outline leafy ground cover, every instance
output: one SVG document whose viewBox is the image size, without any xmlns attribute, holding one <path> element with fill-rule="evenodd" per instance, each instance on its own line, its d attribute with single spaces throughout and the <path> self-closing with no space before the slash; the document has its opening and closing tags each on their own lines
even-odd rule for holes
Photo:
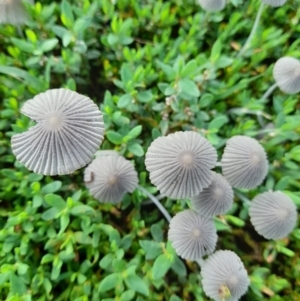
<svg viewBox="0 0 300 301">
<path fill-rule="evenodd" d="M 249 48 L 241 58 L 236 56 L 248 37 L 260 4 L 259 0 L 246 1 L 232 0 L 222 12 L 206 14 L 195 1 L 172 0 L 166 1 L 107 0 L 45 1 L 26 6 L 32 19 L 22 27 L 0 25 L 0 84 L 1 112 L 0 131 L 0 300 L 71 300 L 78 301 L 93 300 L 118 301 L 141 300 L 169 301 L 208 300 L 202 290 L 197 263 L 180 260 L 167 240 L 168 224 L 154 205 L 138 190 L 126 196 L 120 205 L 101 204 L 90 196 L 83 183 L 83 171 L 79 170 L 70 175 L 50 177 L 34 174 L 16 161 L 10 147 L 10 139 L 13 134 L 23 132 L 31 125 L 31 121 L 20 113 L 20 108 L 27 99 L 49 88 L 65 87 L 87 95 L 97 103 L 104 115 L 106 134 L 101 149 L 114 149 L 135 163 L 141 184 L 154 194 L 159 194 L 149 181 L 144 162 L 144 155 L 149 145 L 156 137 L 180 130 L 197 130 L 212 143 L 221 156 L 227 138 L 239 134 L 258 138 L 266 151 L 270 163 L 268 177 L 259 188 L 249 191 L 240 189 L 235 195 L 235 203 L 230 212 L 215 219 L 219 237 L 217 249 L 230 249 L 241 257 L 250 276 L 251 284 L 248 293 L 240 300 L 300 301 L 300 229 L 296 228 L 289 237 L 278 241 L 267 241 L 256 233 L 249 221 L 247 201 L 259 193 L 270 190 L 281 190 L 288 194 L 299 208 L 300 204 L 300 175 L 299 171 L 300 151 L 300 106 L 299 95 L 285 95 L 277 89 L 266 99 L 260 99 L 273 83 L 272 71 L 275 61 L 285 55 L 299 57 L 300 11 L 296 1 L 289 1 L 280 8 L 265 7 L 260 24 Z M 164 199 L 160 200 L 172 215 L 190 206 L 190 201 Z"/>
</svg>

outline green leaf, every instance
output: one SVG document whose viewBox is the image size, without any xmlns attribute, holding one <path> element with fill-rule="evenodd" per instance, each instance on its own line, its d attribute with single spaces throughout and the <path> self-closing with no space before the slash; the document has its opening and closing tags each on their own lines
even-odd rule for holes
<svg viewBox="0 0 300 301">
<path fill-rule="evenodd" d="M 58 43 L 58 39 L 56 38 L 52 38 L 54 39 L 49 39 L 45 41 L 43 41 L 41 45 L 41 49 L 43 52 L 47 52 L 53 50 Z"/>
<path fill-rule="evenodd" d="M 76 216 L 93 215 L 95 215 L 96 211 L 91 207 L 86 205 L 80 205 L 73 207 L 71 210 L 71 214 L 75 215 Z"/>
<path fill-rule="evenodd" d="M 131 140 L 137 137 L 141 134 L 142 130 L 142 126 L 141 125 L 137 125 L 139 126 L 136 126 L 132 129 L 130 131 L 126 136 L 128 136 L 130 140 Z"/>
<path fill-rule="evenodd" d="M 53 194 L 48 194 L 45 196 L 45 200 L 50 206 L 54 207 L 60 211 L 61 211 L 66 208 L 67 204 L 63 199 L 63 198 L 57 195 Z"/>
<path fill-rule="evenodd" d="M 152 270 L 152 275 L 154 279 L 159 279 L 164 277 L 167 272 L 170 268 L 172 264 L 172 263 L 168 257 L 164 254 L 161 254 L 155 259 Z"/>
<path fill-rule="evenodd" d="M 106 255 L 100 260 L 99 266 L 104 269 L 108 269 L 108 268 L 111 264 L 115 256 L 112 254 L 110 253 Z"/>
<path fill-rule="evenodd" d="M 74 233 L 74 237 L 77 242 L 81 244 L 87 244 L 91 245 L 92 243 L 92 238 L 83 232 L 82 231 L 78 231 Z"/>
<path fill-rule="evenodd" d="M 132 102 L 132 98 L 131 94 L 125 94 L 123 95 L 119 98 L 117 106 L 120 108 L 124 108 L 131 104 Z"/>
<path fill-rule="evenodd" d="M 68 213 L 65 213 L 60 216 L 60 230 L 58 234 L 59 235 L 61 234 L 65 231 L 68 226 L 70 222 L 70 217 Z"/>
<path fill-rule="evenodd" d="M 122 82 L 126 85 L 129 81 L 131 81 L 133 77 L 133 73 L 131 69 L 128 64 L 122 64 L 122 66 L 120 72 Z"/>
<path fill-rule="evenodd" d="M 220 116 L 219 116 L 213 119 L 209 124 L 208 128 L 210 131 L 213 130 L 217 130 L 219 129 L 228 122 L 228 118 L 224 115 Z"/>
<path fill-rule="evenodd" d="M 60 181 L 54 181 L 42 187 L 41 191 L 43 194 L 47 194 L 56 192 L 57 191 L 61 188 L 62 184 L 62 182 Z"/>
<path fill-rule="evenodd" d="M 133 299 L 135 295 L 135 291 L 130 289 L 130 290 L 125 291 L 121 294 L 120 299 L 122 301 L 129 301 Z"/>
<path fill-rule="evenodd" d="M 197 64 L 196 60 L 192 60 L 190 61 L 185 65 L 180 73 L 180 77 L 182 78 L 187 77 L 191 77 L 195 72 L 197 68 Z"/>
<path fill-rule="evenodd" d="M 152 95 L 151 91 L 143 91 L 139 93 L 138 93 L 137 97 L 138 101 L 146 103 L 150 102 L 153 98 L 153 93 Z"/>
<path fill-rule="evenodd" d="M 73 27 L 74 19 L 74 18 L 71 5 L 70 4 L 67 0 L 63 0 L 61 4 L 61 20 L 62 22 L 66 27 L 71 28 Z"/>
<path fill-rule="evenodd" d="M 174 257 L 174 261 L 171 266 L 171 269 L 179 276 L 186 277 L 187 273 L 186 267 L 182 260 L 176 255 Z"/>
<path fill-rule="evenodd" d="M 92 18 L 90 17 L 85 17 L 77 19 L 74 25 L 73 32 L 77 35 L 84 32 L 90 25 L 92 21 Z"/>
<path fill-rule="evenodd" d="M 112 289 L 116 287 L 120 281 L 120 274 L 118 273 L 113 273 L 103 278 L 103 279 L 100 283 L 98 291 L 100 292 L 104 292 Z"/>
<path fill-rule="evenodd" d="M 220 39 L 218 39 L 214 44 L 211 51 L 210 59 L 212 62 L 216 62 L 220 56 L 221 55 L 222 47 L 222 43 Z"/>
<path fill-rule="evenodd" d="M 179 89 L 180 87 L 180 92 L 184 92 L 184 93 L 189 95 L 193 97 L 197 97 L 200 96 L 200 93 L 198 88 L 196 84 L 191 80 L 187 78 L 183 78 L 185 79 L 181 79 L 178 83 Z"/>
<path fill-rule="evenodd" d="M 117 145 L 121 144 L 123 140 L 123 136 L 120 134 L 114 131 L 108 131 L 106 134 L 108 140 L 116 145 Z"/>
<path fill-rule="evenodd" d="M 42 214 L 42 219 L 48 221 L 53 220 L 59 212 L 59 210 L 53 207 L 49 209 Z"/>
<path fill-rule="evenodd" d="M 128 150 L 131 152 L 135 155 L 139 157 L 143 156 L 144 155 L 144 151 L 141 145 L 137 143 L 132 143 L 134 144 L 129 144 L 128 146 Z"/>
<path fill-rule="evenodd" d="M 36 77 L 21 69 L 15 67 L 11 67 L 3 66 L 0 65 L 0 73 L 1 73 L 14 77 L 18 79 L 22 79 L 26 81 L 30 86 L 41 89 L 45 86 L 44 82 L 40 80 Z"/>
<path fill-rule="evenodd" d="M 160 244 L 160 243 L 154 241 L 146 240 L 140 240 L 139 243 L 143 250 L 145 251 L 146 255 L 146 259 L 153 259 L 155 258 L 162 253 L 162 248 Z"/>
<path fill-rule="evenodd" d="M 136 275 L 129 275 L 128 277 L 124 279 L 126 284 L 128 288 L 134 290 L 134 291 L 144 295 L 147 296 L 149 296 L 149 290 L 143 279 Z"/>
<path fill-rule="evenodd" d="M 35 46 L 31 43 L 28 42 L 24 40 L 22 40 L 15 38 L 11 38 L 13 44 L 21 50 L 25 52 L 32 53 L 34 52 L 35 48 Z"/>
<path fill-rule="evenodd" d="M 23 280 L 18 276 L 13 273 L 10 274 L 10 275 L 11 293 L 17 295 L 17 294 L 21 296 L 26 293 L 27 289 L 25 284 Z"/>
<path fill-rule="evenodd" d="M 158 242 L 163 242 L 164 238 L 163 240 L 163 234 L 162 227 L 158 224 L 153 224 L 150 229 L 153 239 Z"/>
<path fill-rule="evenodd" d="M 241 219 L 237 217 L 230 215 L 225 215 L 225 219 L 232 224 L 238 227 L 243 227 L 245 224 L 245 222 Z"/>
</svg>

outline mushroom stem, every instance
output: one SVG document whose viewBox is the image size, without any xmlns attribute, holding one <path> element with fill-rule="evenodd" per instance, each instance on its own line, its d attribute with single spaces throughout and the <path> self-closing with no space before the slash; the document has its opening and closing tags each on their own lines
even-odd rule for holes
<svg viewBox="0 0 300 301">
<path fill-rule="evenodd" d="M 149 199 L 144 201 L 140 204 L 143 205 L 148 205 L 154 203 L 150 200 L 152 199 Z M 161 194 L 160 193 L 157 197 L 156 195 L 156 199 L 159 201 L 164 198 L 165 198 L 165 196 Z"/>
<path fill-rule="evenodd" d="M 275 83 L 270 87 L 269 88 L 263 95 L 261 99 L 262 100 L 267 99 L 273 92 L 277 87 L 277 83 Z"/>
<path fill-rule="evenodd" d="M 143 187 L 139 185 L 136 187 L 142 192 L 149 197 L 151 201 L 155 204 L 160 211 L 165 217 L 168 222 L 172 221 L 171 220 L 171 217 L 167 210 L 164 207 L 157 199 L 157 198 L 152 195 L 148 190 Z"/>
<path fill-rule="evenodd" d="M 244 45 L 239 52 L 237 56 L 237 57 L 241 57 L 247 49 L 257 29 L 262 12 L 264 7 L 264 3 L 262 2 L 261 2 L 256 18 L 253 26 L 249 36 L 248 37 Z"/>
<path fill-rule="evenodd" d="M 250 205 L 251 201 L 241 193 L 239 192 L 235 189 L 234 190 L 235 195 L 247 205 Z"/>
</svg>

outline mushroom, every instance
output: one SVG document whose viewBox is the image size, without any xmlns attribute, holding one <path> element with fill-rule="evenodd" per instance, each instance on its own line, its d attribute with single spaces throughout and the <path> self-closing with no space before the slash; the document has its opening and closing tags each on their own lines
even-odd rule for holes
<svg viewBox="0 0 300 301">
<path fill-rule="evenodd" d="M 28 15 L 25 7 L 21 0 L 0 0 L 0 24 L 5 23 L 9 24 L 16 25 L 22 24 L 26 22 L 28 18 Z"/>
<path fill-rule="evenodd" d="M 268 171 L 268 163 L 265 151 L 258 141 L 250 137 L 237 135 L 232 137 L 227 141 L 221 161 L 222 171 L 223 174 L 230 184 L 234 187 L 241 188 L 252 189 L 260 185 L 266 176 Z"/>
<path fill-rule="evenodd" d="M 193 208 L 200 214 L 204 216 L 211 217 L 220 214 L 224 214 L 232 207 L 233 199 L 234 194 L 232 188 L 227 181 L 223 176 L 214 172 L 213 174 L 212 183 L 206 188 L 196 196 L 191 198 Z"/>
<path fill-rule="evenodd" d="M 69 174 L 86 165 L 92 160 L 103 139 L 104 129 L 102 114 L 95 103 L 88 97 L 66 89 L 53 89 L 37 95 L 32 99 L 28 100 L 23 106 L 21 110 L 22 113 L 38 123 L 24 132 L 13 136 L 11 141 L 12 145 L 12 150 L 18 160 L 28 168 L 36 173 L 47 175 L 57 175 Z"/>
<path fill-rule="evenodd" d="M 202 8 L 207 11 L 214 12 L 222 10 L 225 6 L 226 4 L 226 0 L 198 0 L 199 3 Z"/>
<path fill-rule="evenodd" d="M 247 272 L 242 261 L 234 252 L 227 250 L 220 250 L 209 256 L 208 258 L 201 267 L 201 272 L 203 289 L 205 294 L 216 301 L 233 301 L 237 300 L 247 292 L 248 287 L 250 283 Z"/>
<path fill-rule="evenodd" d="M 185 259 L 192 260 L 196 260 L 200 259 L 205 255 L 212 253 L 216 247 L 217 237 L 216 229 L 214 225 L 213 219 L 202 216 L 196 212 L 192 210 L 188 209 L 178 213 L 172 218 L 169 227 L 168 235 L 168 239 L 172 242 L 172 245 L 178 255 Z"/>
<path fill-rule="evenodd" d="M 119 203 L 126 192 L 133 192 L 138 184 L 138 175 L 131 162 L 126 159 L 115 152 L 110 154 L 106 152 L 105 154 L 96 157 L 87 167 L 84 172 L 84 178 L 85 184 L 91 194 L 99 201 L 105 203 L 109 202 L 114 203 Z"/>
<path fill-rule="evenodd" d="M 283 57 L 276 61 L 276 62 L 274 66 L 273 73 L 274 78 L 278 86 L 284 93 L 289 94 L 294 94 L 300 92 L 300 62 L 298 59 L 291 57 Z"/>
<path fill-rule="evenodd" d="M 288 0 L 260 0 L 265 4 L 270 6 L 277 7 L 281 6 Z"/>
<path fill-rule="evenodd" d="M 249 213 L 251 221 L 256 231 L 261 235 L 267 239 L 280 239 L 285 237 L 292 231 L 296 224 L 297 220 L 297 209 L 293 201 L 286 195 L 280 191 L 276 191 L 274 192 L 267 192 L 257 195 L 254 199 L 250 204 Z"/>
<path fill-rule="evenodd" d="M 187 198 L 197 195 L 204 188 L 208 187 L 212 180 L 212 173 L 211 169 L 216 165 L 217 155 L 216 151 L 210 143 L 198 133 L 190 131 L 179 132 L 155 139 L 147 150 L 145 162 L 146 168 L 150 173 L 150 179 L 153 184 L 158 187 L 161 193 L 168 197 L 177 198 Z"/>
</svg>

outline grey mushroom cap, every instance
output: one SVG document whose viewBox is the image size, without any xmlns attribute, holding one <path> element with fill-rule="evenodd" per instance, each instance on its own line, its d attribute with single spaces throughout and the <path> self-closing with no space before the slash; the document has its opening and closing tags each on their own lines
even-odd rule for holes
<svg viewBox="0 0 300 301">
<path fill-rule="evenodd" d="M 210 143 L 198 133 L 190 131 L 179 132 L 155 139 L 147 150 L 145 162 L 146 168 L 150 173 L 150 179 L 153 184 L 158 187 L 161 193 L 166 196 L 179 199 L 191 197 L 197 195 L 204 188 L 208 187 L 212 180 L 212 173 L 211 169 L 216 165 L 217 157 L 216 151 Z"/>
<path fill-rule="evenodd" d="M 280 239 L 286 237 L 293 230 L 296 225 L 297 219 L 297 209 L 293 201 L 285 194 L 280 191 L 273 192 L 267 192 L 257 195 L 250 204 L 249 213 L 251 221 L 256 231 L 261 235 L 267 239 Z"/>
<path fill-rule="evenodd" d="M 214 12 L 218 11 L 223 10 L 226 4 L 226 0 L 198 0 L 199 3 L 202 8 L 207 11 Z"/>
<path fill-rule="evenodd" d="M 236 301 L 247 292 L 248 287 L 250 283 L 247 272 L 242 261 L 234 252 L 227 250 L 220 250 L 209 256 L 201 268 L 202 283 L 205 294 L 216 301 Z"/>
<path fill-rule="evenodd" d="M 239 136 L 234 136 L 227 141 L 221 161 L 222 171 L 223 174 L 231 186 L 239 188 L 251 189 L 255 188 L 262 183 L 268 172 L 268 163 L 266 154 L 263 148 L 258 141 L 250 137 L 237 135 Z"/>
<path fill-rule="evenodd" d="M 110 154 L 102 155 L 96 157 L 92 162 L 84 171 L 84 182 L 90 193 L 99 201 L 105 203 L 119 203 L 127 192 L 133 192 L 138 184 L 138 175 L 132 163 L 120 155 Z"/>
<path fill-rule="evenodd" d="M 276 61 L 276 62 L 274 66 L 273 73 L 274 78 L 278 86 L 284 93 L 289 94 L 295 94 L 299 92 L 300 92 L 300 62 L 298 59 L 291 57 L 283 57 Z"/>
<path fill-rule="evenodd" d="M 281 6 L 286 3 L 287 0 L 261 0 L 264 4 L 275 7 L 277 7 Z"/>
<path fill-rule="evenodd" d="M 12 150 L 18 160 L 27 168 L 39 174 L 50 175 L 58 175 L 69 174 L 91 162 L 95 153 L 99 147 L 103 139 L 104 131 L 104 126 L 102 114 L 94 102 L 88 97 L 66 89 L 53 89 L 37 95 L 32 99 L 28 100 L 23 106 L 21 110 L 22 113 L 38 123 L 22 133 L 12 136 Z"/>
<path fill-rule="evenodd" d="M 200 214 L 204 216 L 211 217 L 221 214 L 225 214 L 232 207 L 234 194 L 232 188 L 225 178 L 220 174 L 214 172 L 213 174 L 212 183 L 206 188 L 196 196 L 191 199 L 193 208 Z"/>
<path fill-rule="evenodd" d="M 22 1 L 23 0 L 0 0 L 0 24 L 2 23 L 6 24 L 17 25 L 25 23 L 28 19 L 28 15 L 26 11 L 26 9 Z"/>
<path fill-rule="evenodd" d="M 168 239 L 172 242 L 172 245 L 178 255 L 185 259 L 190 260 L 196 260 L 201 258 L 205 255 L 212 253 L 215 249 L 217 240 L 217 236 L 216 229 L 214 225 L 213 219 L 202 216 L 196 212 L 192 210 L 188 209 L 178 213 L 172 218 L 169 227 L 168 235 Z"/>
</svg>

